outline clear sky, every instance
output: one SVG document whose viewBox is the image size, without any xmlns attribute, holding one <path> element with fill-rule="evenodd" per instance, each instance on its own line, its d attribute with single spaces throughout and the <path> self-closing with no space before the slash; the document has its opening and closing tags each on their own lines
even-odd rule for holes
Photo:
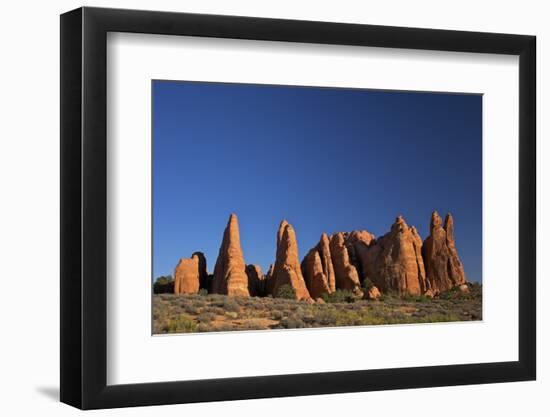
<svg viewBox="0 0 550 417">
<path fill-rule="evenodd" d="M 264 273 L 274 260 L 277 227 L 282 219 L 287 219 L 296 230 L 300 259 L 319 241 L 321 233 L 365 229 L 378 236 L 388 232 L 397 215 L 403 215 L 408 224 L 416 226 L 423 239 L 428 235 L 431 211 L 435 209 L 443 216 L 450 211 L 454 216 L 456 244 L 469 281 L 481 281 L 482 249 L 482 97 L 478 95 L 402 92 L 351 89 L 160 81 L 153 82 L 153 277 L 171 274 L 180 257 L 190 257 L 195 250 L 205 252 L 209 272 L 213 270 L 229 214 L 236 213 L 240 224 L 241 241 L 246 263 L 260 264 Z"/>
</svg>

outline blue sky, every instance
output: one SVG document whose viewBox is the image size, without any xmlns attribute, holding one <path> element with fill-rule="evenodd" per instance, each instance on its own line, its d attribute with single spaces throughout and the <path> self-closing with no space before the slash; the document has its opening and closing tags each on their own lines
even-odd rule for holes
<svg viewBox="0 0 550 417">
<path fill-rule="evenodd" d="M 408 224 L 416 226 L 423 239 L 428 235 L 431 211 L 435 209 L 443 216 L 448 212 L 453 213 L 457 247 L 469 280 L 481 282 L 482 252 L 482 97 L 478 95 L 404 92 L 352 89 L 161 81 L 153 81 L 153 277 L 171 274 L 180 257 L 189 257 L 195 251 L 205 252 L 209 271 L 213 269 L 229 213 L 236 213 L 239 219 L 242 245 L 246 263 L 260 264 L 264 272 L 274 260 L 277 227 L 282 219 L 286 219 L 295 227 L 301 259 L 318 241 L 321 233 L 365 229 L 378 236 L 388 232 L 397 215 L 403 215 Z"/>
</svg>

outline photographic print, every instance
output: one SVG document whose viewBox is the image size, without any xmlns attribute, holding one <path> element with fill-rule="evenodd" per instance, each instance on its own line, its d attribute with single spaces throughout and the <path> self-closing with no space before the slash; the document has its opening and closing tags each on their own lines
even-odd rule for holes
<svg viewBox="0 0 550 417">
<path fill-rule="evenodd" d="M 153 230 L 152 323 L 153 334 L 241 331 L 473 321 L 482 320 L 482 95 L 450 93 L 158 80 L 152 80 Z"/>
</svg>

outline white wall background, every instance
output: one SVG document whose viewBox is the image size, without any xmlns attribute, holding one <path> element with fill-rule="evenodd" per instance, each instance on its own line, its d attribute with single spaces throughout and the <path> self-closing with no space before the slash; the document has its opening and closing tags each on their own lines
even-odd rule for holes
<svg viewBox="0 0 550 417">
<path fill-rule="evenodd" d="M 59 294 L 59 14 L 82 5 L 78 1 L 62 0 L 55 2 L 9 2 L 2 6 L 1 36 L 0 151 L 0 274 L 3 284 L 0 301 L 1 342 L 0 347 L 0 410 L 2 415 L 25 415 L 38 412 L 48 415 L 75 415 L 78 411 L 58 402 Z M 534 382 L 291 398 L 99 411 L 98 415 L 159 416 L 177 415 L 272 416 L 309 413 L 330 416 L 346 413 L 381 415 L 435 416 L 443 413 L 447 416 L 500 415 L 548 415 L 550 407 L 544 395 L 550 391 L 550 367 L 549 363 L 550 327 L 546 322 L 550 315 L 550 303 L 544 302 L 550 286 L 547 278 L 550 268 L 543 258 L 550 248 L 550 221 L 540 214 L 550 209 L 549 192 L 543 189 L 550 178 L 550 168 L 541 164 L 550 161 L 550 147 L 542 140 L 548 133 L 548 122 L 543 120 L 550 91 L 544 72 L 548 72 L 550 29 L 545 2 L 526 0 L 519 2 L 466 0 L 445 4 L 441 1 L 399 0 L 390 2 L 298 0 L 286 1 L 225 0 L 151 1 L 143 0 L 89 1 L 85 5 L 317 20 L 530 34 L 538 36 L 538 209 L 539 213 L 538 236 L 538 295 L 538 381 Z M 29 289 L 12 292 L 14 282 L 26 282 Z"/>
</svg>

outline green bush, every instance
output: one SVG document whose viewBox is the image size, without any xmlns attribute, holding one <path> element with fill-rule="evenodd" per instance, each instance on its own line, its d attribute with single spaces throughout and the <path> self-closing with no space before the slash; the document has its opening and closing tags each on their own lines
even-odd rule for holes
<svg viewBox="0 0 550 417">
<path fill-rule="evenodd" d="M 403 293 L 400 298 L 405 301 L 416 302 L 429 302 L 430 300 L 431 299 L 424 295 L 414 295 L 406 293 Z"/>
<path fill-rule="evenodd" d="M 368 278 L 370 277 L 365 277 L 365 278 L 362 283 L 362 289 L 366 292 L 371 289 L 374 285 L 372 281 Z"/>
<path fill-rule="evenodd" d="M 285 285 L 280 286 L 277 292 L 276 296 L 277 298 L 288 299 L 292 299 L 292 300 L 296 299 L 296 293 L 294 289 L 291 285 L 287 284 L 283 284 Z"/>
<path fill-rule="evenodd" d="M 334 292 L 330 294 L 324 293 L 322 299 L 327 303 L 352 303 L 356 301 L 356 297 L 351 290 L 343 290 L 339 289 Z"/>
<path fill-rule="evenodd" d="M 154 294 L 173 293 L 174 291 L 174 281 L 171 276 L 159 276 L 155 281 L 153 285 L 153 290 Z"/>
</svg>

